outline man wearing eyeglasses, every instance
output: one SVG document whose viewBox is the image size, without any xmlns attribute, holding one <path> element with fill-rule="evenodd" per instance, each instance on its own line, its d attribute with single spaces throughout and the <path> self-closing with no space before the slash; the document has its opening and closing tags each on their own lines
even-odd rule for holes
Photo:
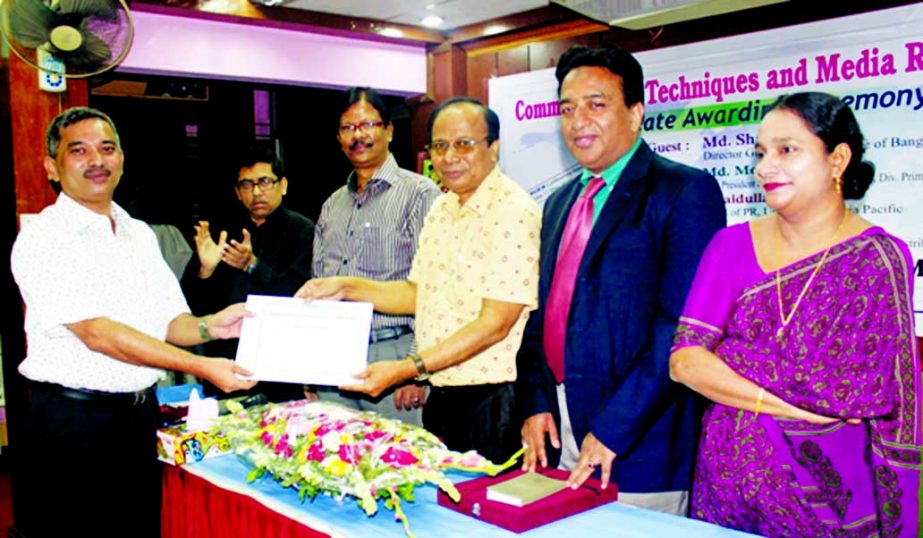
<svg viewBox="0 0 923 538">
<path fill-rule="evenodd" d="M 250 294 L 290 296 L 310 275 L 315 223 L 300 214 L 284 207 L 281 202 L 289 187 L 281 162 L 272 150 L 256 147 L 244 152 L 238 160 L 235 193 L 243 208 L 213 230 L 209 221 L 200 221 L 195 228 L 196 257 L 189 264 L 183 278 L 183 289 L 193 312 L 210 312 L 213 305 L 244 301 Z M 303 397 L 301 385 L 263 382 L 250 392 L 265 394 L 270 401 L 283 401 Z M 221 352 L 221 356 L 235 357 L 238 344 L 236 340 L 209 342 L 204 348 L 207 353 Z M 213 393 L 212 388 L 205 384 L 206 392 Z M 218 232 L 216 241 L 212 231 Z M 229 233 L 237 237 L 229 240 Z"/>
<path fill-rule="evenodd" d="M 426 214 L 440 192 L 431 180 L 399 167 L 388 147 L 394 132 L 388 107 L 377 91 L 371 88 L 356 87 L 345 90 L 341 96 L 337 138 L 344 154 L 354 167 L 345 184 L 333 193 L 323 205 L 315 233 L 313 267 L 314 277 L 352 276 L 381 281 L 404 281 L 408 275 Z M 421 410 L 426 398 L 426 387 L 409 383 L 375 397 L 353 392 L 340 392 L 334 387 L 319 387 L 320 398 L 363 410 L 369 410 L 416 425 L 422 424 Z M 375 313 L 370 334 L 369 362 L 403 356 L 410 352 L 414 341 L 414 316 Z"/>
<path fill-rule="evenodd" d="M 432 113 L 429 124 L 431 142 L 428 147 L 438 175 L 450 191 L 436 200 L 425 221 L 411 271 L 405 280 L 385 282 L 356 278 L 330 278 L 308 281 L 296 295 L 301 297 L 371 301 L 379 313 L 416 314 L 417 350 L 371 364 L 359 377 L 363 383 L 343 388 L 375 396 L 390 387 L 414 379 L 431 381 L 431 395 L 423 411 L 424 426 L 442 439 L 451 450 L 463 451 L 473 449 L 496 462 L 507 460 L 520 446 L 519 423 L 513 384 L 517 375 L 515 359 L 529 312 L 536 307 L 541 210 L 521 186 L 504 176 L 497 165 L 499 146 L 499 120 L 495 113 L 477 100 L 461 97 L 444 101 Z"/>
</svg>

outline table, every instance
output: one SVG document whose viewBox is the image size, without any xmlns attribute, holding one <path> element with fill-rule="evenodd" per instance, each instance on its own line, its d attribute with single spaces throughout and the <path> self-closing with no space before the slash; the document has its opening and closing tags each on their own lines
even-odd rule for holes
<svg viewBox="0 0 923 538">
<path fill-rule="evenodd" d="M 378 514 L 368 518 L 353 500 L 347 499 L 341 502 L 329 497 L 319 495 L 315 500 L 302 503 L 294 489 L 284 489 L 269 476 L 249 484 L 245 478 L 251 468 L 235 455 L 217 457 L 182 467 L 165 466 L 164 488 L 163 536 L 168 538 L 250 536 L 283 538 L 309 536 L 355 537 L 373 536 L 403 538 L 405 534 L 401 525 L 381 503 Z M 435 536 L 558 538 L 565 536 L 604 536 L 635 537 L 730 538 L 750 535 L 697 521 L 611 503 L 519 535 L 449 510 L 436 504 L 436 487 L 429 485 L 416 488 L 416 502 L 402 504 L 413 532 L 420 538 Z M 456 482 L 472 479 L 477 475 L 451 471 L 449 476 Z"/>
</svg>

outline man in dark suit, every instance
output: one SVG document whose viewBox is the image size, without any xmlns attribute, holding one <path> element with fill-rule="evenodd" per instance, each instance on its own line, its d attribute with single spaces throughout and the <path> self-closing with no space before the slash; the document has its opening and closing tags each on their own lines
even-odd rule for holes
<svg viewBox="0 0 923 538">
<path fill-rule="evenodd" d="M 725 225 L 726 217 L 722 194 L 715 179 L 708 174 L 656 155 L 640 137 L 644 111 L 642 69 L 633 55 L 616 48 L 573 47 L 561 56 L 557 69 L 563 139 L 583 171 L 549 197 L 544 208 L 538 309 L 530 318 L 518 358 L 525 417 L 521 438 L 527 448 L 524 469 L 557 464 L 572 471 L 568 483 L 576 488 L 598 469 L 604 486 L 612 479 L 618 483 L 621 501 L 666 512 L 685 514 L 700 416 L 691 392 L 669 380 L 668 361 L 673 334 L 701 254 L 714 233 Z"/>
</svg>

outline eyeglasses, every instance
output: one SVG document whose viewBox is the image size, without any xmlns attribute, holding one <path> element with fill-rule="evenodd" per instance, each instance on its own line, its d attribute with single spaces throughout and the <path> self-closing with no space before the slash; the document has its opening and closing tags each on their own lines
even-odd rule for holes
<svg viewBox="0 0 923 538">
<path fill-rule="evenodd" d="M 275 188 L 277 184 L 282 180 L 278 178 L 268 177 L 263 176 L 255 180 L 246 179 L 239 181 L 237 184 L 237 189 L 241 192 L 251 192 L 255 186 L 259 186 L 261 190 L 266 191 Z"/>
<path fill-rule="evenodd" d="M 376 128 L 384 126 L 384 121 L 362 121 L 364 122 L 343 124 L 338 127 L 338 132 L 342 135 L 349 135 L 358 131 L 369 132 Z"/>
<path fill-rule="evenodd" d="M 463 138 L 451 141 L 438 140 L 424 146 L 432 155 L 439 156 L 443 155 L 452 147 L 457 155 L 466 155 L 471 153 L 479 143 L 487 141 L 490 137 L 485 137 L 480 139 L 467 138 Z"/>
</svg>

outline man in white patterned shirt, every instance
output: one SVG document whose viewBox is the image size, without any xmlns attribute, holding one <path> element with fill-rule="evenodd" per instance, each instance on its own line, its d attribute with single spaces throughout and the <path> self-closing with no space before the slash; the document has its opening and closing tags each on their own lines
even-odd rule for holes
<svg viewBox="0 0 923 538">
<path fill-rule="evenodd" d="M 382 281 L 404 280 L 409 273 L 424 219 L 432 203 L 440 192 L 433 182 L 422 176 L 400 168 L 389 150 L 393 129 L 388 108 L 377 91 L 371 88 L 349 88 L 342 93 L 338 138 L 343 152 L 355 168 L 344 186 L 333 193 L 324 204 L 315 230 L 313 268 L 313 277 L 355 276 Z M 425 387 L 410 383 L 374 398 L 356 393 L 339 392 L 334 388 L 319 388 L 321 398 L 364 410 L 370 410 L 417 425 L 422 424 L 420 408 L 425 402 Z M 369 347 L 369 362 L 408 355 L 414 342 L 413 316 L 376 313 L 373 318 Z"/>
<path fill-rule="evenodd" d="M 50 180 L 63 191 L 55 202 L 25 224 L 12 250 L 11 267 L 25 302 L 28 355 L 18 369 L 31 383 L 31 402 L 22 436 L 17 442 L 18 464 L 28 469 L 29 479 L 18 483 L 16 528 L 27 536 L 62 536 L 68 534 L 102 536 L 159 536 L 160 468 L 156 460 L 156 429 L 159 424 L 159 409 L 152 387 L 168 368 L 204 377 L 227 391 L 252 386 L 253 382 L 239 380 L 237 374 L 248 374 L 227 359 L 199 357 L 177 347 L 195 345 L 214 338 L 237 337 L 245 310 L 239 304 L 200 319 L 190 315 L 177 281 L 161 255 L 153 231 L 145 224 L 132 218 L 111 199 L 122 175 L 123 155 L 113 121 L 100 111 L 82 107 L 65 110 L 52 121 L 47 134 L 47 154 L 44 165 Z M 59 499 L 52 517 L 47 510 L 50 499 Z"/>
</svg>

